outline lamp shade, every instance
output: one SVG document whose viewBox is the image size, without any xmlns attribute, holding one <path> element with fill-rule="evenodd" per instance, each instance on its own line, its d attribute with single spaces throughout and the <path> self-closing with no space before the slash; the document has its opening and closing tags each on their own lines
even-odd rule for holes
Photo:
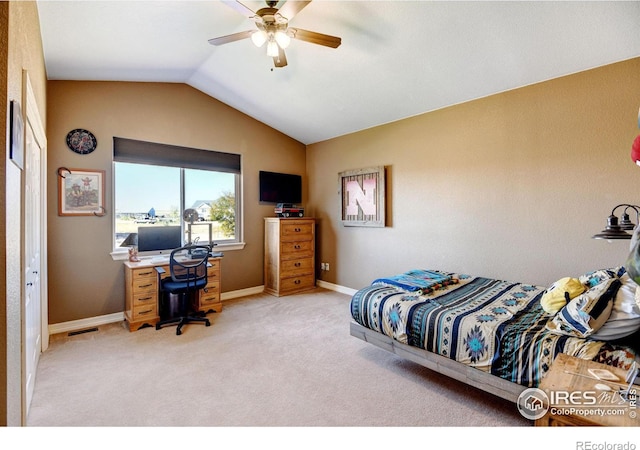
<svg viewBox="0 0 640 450">
<path fill-rule="evenodd" d="M 635 139 L 632 145 L 631 152 L 631 158 L 636 164 L 640 165 L 640 135 L 638 135 Z"/>
<path fill-rule="evenodd" d="M 621 239 L 631 239 L 632 235 L 628 233 L 621 228 L 618 223 L 618 219 L 615 215 L 610 215 L 607 220 L 607 226 L 602 232 L 597 234 L 592 237 L 594 239 L 604 239 L 608 240 Z"/>
</svg>

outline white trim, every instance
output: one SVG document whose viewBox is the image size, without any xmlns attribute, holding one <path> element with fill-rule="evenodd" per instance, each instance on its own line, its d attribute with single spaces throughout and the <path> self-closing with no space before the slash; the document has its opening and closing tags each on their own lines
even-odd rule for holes
<svg viewBox="0 0 640 450">
<path fill-rule="evenodd" d="M 53 324 L 49 324 L 49 333 L 54 334 L 75 331 L 102 325 L 119 322 L 124 320 L 124 312 L 120 312 L 107 315 L 82 319 L 78 320 Z"/>
<path fill-rule="evenodd" d="M 358 290 L 338 285 L 321 280 L 317 280 L 316 282 L 318 286 L 326 289 L 331 290 L 345 294 L 350 295 L 354 295 L 357 291 Z"/>
<path fill-rule="evenodd" d="M 221 300 L 224 301 L 242 297 L 253 295 L 260 294 L 264 292 L 264 285 L 254 287 L 227 292 L 221 294 Z"/>
<path fill-rule="evenodd" d="M 119 312 L 111 314 L 49 325 L 48 330 L 50 335 L 81 330 L 107 324 L 119 322 L 125 320 L 124 312 Z M 260 294 L 264 292 L 264 285 L 227 292 L 221 294 L 221 300 L 225 301 L 237 298 Z M 323 288 L 349 295 L 354 295 L 357 291 L 353 289 L 326 282 L 327 281 L 317 280 L 317 285 Z"/>
</svg>

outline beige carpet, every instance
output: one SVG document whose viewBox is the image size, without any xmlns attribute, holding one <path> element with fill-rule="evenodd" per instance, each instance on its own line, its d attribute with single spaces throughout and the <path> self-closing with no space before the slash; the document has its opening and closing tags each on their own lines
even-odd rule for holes
<svg viewBox="0 0 640 450">
<path fill-rule="evenodd" d="M 188 325 L 181 336 L 175 336 L 175 326 L 156 331 L 153 327 L 130 333 L 122 324 L 103 325 L 98 331 L 71 336 L 61 335 L 52 336 L 50 349 L 41 356 L 28 422 L 29 427 L 170 427 L 177 426 L 212 427 L 379 427 L 393 426 L 414 427 L 460 427 L 531 426 L 530 422 L 521 417 L 514 404 L 455 381 L 349 336 L 349 296 L 317 288 L 311 293 L 278 298 L 267 295 L 258 295 L 226 302 L 223 312 L 209 315 L 212 327 L 195 324 Z"/>
</svg>

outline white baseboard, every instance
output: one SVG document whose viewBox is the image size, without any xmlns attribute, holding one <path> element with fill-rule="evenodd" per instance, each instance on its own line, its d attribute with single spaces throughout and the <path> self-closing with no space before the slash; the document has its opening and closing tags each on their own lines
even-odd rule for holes
<svg viewBox="0 0 640 450">
<path fill-rule="evenodd" d="M 257 287 L 248 288 L 227 292 L 221 293 L 221 300 L 224 301 L 246 296 L 260 294 L 264 292 L 264 286 L 255 286 Z"/>
<path fill-rule="evenodd" d="M 48 328 L 50 335 L 81 330 L 107 324 L 119 322 L 124 320 L 124 312 L 120 312 L 107 315 L 88 318 L 72 321 L 54 324 L 50 324 Z"/>
<path fill-rule="evenodd" d="M 61 333 L 65 333 L 77 331 L 95 327 L 102 325 L 124 321 L 124 312 L 120 312 L 111 314 L 54 324 L 50 324 L 48 328 L 50 335 Z M 260 294 L 264 292 L 264 286 L 255 286 L 255 287 L 243 289 L 222 293 L 221 298 L 223 302 L 227 300 L 253 295 Z M 317 280 L 317 286 L 345 294 L 352 295 L 356 292 L 356 290 L 337 285 L 320 280 Z"/>
<path fill-rule="evenodd" d="M 354 295 L 357 291 L 357 290 L 338 285 L 321 280 L 317 280 L 316 282 L 317 286 L 330 290 L 331 290 L 345 294 L 350 295 Z"/>
</svg>

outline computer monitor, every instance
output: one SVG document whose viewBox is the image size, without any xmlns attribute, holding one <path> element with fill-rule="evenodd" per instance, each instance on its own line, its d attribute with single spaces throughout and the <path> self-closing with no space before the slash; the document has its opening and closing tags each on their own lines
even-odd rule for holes
<svg viewBox="0 0 640 450">
<path fill-rule="evenodd" d="M 139 254 L 155 255 L 168 254 L 173 250 L 182 246 L 182 231 L 181 226 L 140 226 L 138 229 L 138 250 Z"/>
</svg>

